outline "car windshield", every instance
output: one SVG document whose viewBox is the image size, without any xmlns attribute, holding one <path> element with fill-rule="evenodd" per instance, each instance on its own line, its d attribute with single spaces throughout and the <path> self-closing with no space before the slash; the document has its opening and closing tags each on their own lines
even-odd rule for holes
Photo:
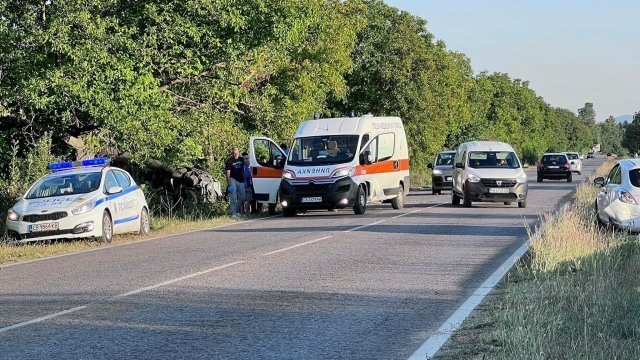
<svg viewBox="0 0 640 360">
<path fill-rule="evenodd" d="M 568 156 L 569 160 L 577 160 L 579 159 L 579 155 L 575 153 L 567 153 L 567 158 Z"/>
<path fill-rule="evenodd" d="M 83 194 L 95 191 L 99 188 L 101 180 L 101 173 L 97 172 L 96 173 L 74 174 L 55 176 L 47 176 L 39 180 L 32 188 L 26 196 L 26 199 L 33 199 L 66 195 Z"/>
<path fill-rule="evenodd" d="M 519 162 L 515 153 L 506 151 L 502 152 L 488 151 L 477 151 L 469 153 L 468 165 L 472 168 L 519 168 L 520 166 Z"/>
<path fill-rule="evenodd" d="M 438 154 L 436 161 L 436 166 L 444 166 L 449 165 L 453 166 L 453 162 L 455 157 L 455 152 L 443 152 Z"/>
<path fill-rule="evenodd" d="M 631 184 L 635 187 L 640 188 L 640 169 L 634 169 L 629 172 L 629 176 Z"/>
<path fill-rule="evenodd" d="M 306 166 L 347 163 L 354 159 L 357 148 L 359 135 L 334 135 L 332 136 L 319 136 L 299 138 L 295 139 L 288 158 L 288 164 Z"/>
<path fill-rule="evenodd" d="M 567 158 L 565 155 L 561 154 L 552 154 L 548 155 L 544 155 L 542 158 L 541 162 L 547 164 L 564 164 L 567 162 Z"/>
</svg>

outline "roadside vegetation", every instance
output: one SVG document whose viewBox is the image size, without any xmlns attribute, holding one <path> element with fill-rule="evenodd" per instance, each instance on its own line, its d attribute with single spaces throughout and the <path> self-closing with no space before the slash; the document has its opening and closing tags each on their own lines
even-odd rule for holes
<svg viewBox="0 0 640 360">
<path fill-rule="evenodd" d="M 558 217 L 547 217 L 543 233 L 531 237 L 531 249 L 528 255 L 517 264 L 507 276 L 503 285 L 494 291 L 463 325 L 436 357 L 438 359 L 494 359 L 640 359 L 640 277 L 640 236 L 597 226 L 594 210 L 594 199 L 598 189 L 589 182 L 579 185 L 574 203 Z M 593 177 L 605 174 L 614 165 L 609 163 L 602 166 Z"/>
</svg>

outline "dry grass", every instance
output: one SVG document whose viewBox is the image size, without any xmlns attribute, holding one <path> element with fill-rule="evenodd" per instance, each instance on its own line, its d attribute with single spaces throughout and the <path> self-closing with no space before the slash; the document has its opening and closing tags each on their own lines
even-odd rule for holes
<svg viewBox="0 0 640 360">
<path fill-rule="evenodd" d="M 34 259 L 96 248 L 110 246 L 95 241 L 83 240 L 58 240 L 60 241 L 41 242 L 37 242 L 18 245 L 11 244 L 6 242 L 0 243 L 0 264 Z M 226 216 L 218 216 L 208 219 L 199 219 L 189 220 L 176 218 L 162 217 L 155 217 L 152 221 L 152 230 L 150 234 L 147 238 L 157 237 L 214 227 L 238 221 Z M 114 236 L 113 244 L 119 244 L 145 239 L 135 234 Z"/>
<path fill-rule="evenodd" d="M 594 216 L 593 201 L 597 189 L 589 183 L 578 186 L 575 203 L 557 218 L 548 218 L 545 232 L 531 238 L 532 248 L 528 258 L 520 262 L 509 274 L 501 288 L 494 292 L 454 336 L 437 357 L 441 359 L 479 358 L 514 359 L 640 359 L 640 353 L 640 253 L 640 237 L 597 227 Z M 603 174 L 611 164 L 607 164 L 598 171 Z"/>
</svg>

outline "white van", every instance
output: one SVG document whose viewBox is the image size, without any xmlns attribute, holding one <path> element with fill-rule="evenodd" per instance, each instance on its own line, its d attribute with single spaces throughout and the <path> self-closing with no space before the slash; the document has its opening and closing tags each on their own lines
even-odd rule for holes
<svg viewBox="0 0 640 360">
<path fill-rule="evenodd" d="M 461 200 L 466 208 L 470 206 L 472 202 L 503 202 L 506 206 L 516 201 L 521 209 L 526 207 L 526 203 L 528 188 L 527 177 L 513 148 L 508 144 L 500 142 L 486 141 L 474 141 L 461 144 L 456 152 L 453 174 L 452 205 L 459 205 Z"/>
<path fill-rule="evenodd" d="M 408 146 L 402 121 L 399 117 L 377 117 L 366 115 L 361 117 L 347 118 L 330 118 L 304 121 L 298 128 L 288 155 L 269 138 L 251 137 L 250 158 L 256 200 L 268 204 L 270 212 L 274 212 L 276 204 L 281 203 L 285 216 L 293 216 L 300 210 L 353 208 L 355 214 L 364 214 L 368 202 L 390 202 L 395 209 L 402 208 L 410 187 Z"/>
</svg>

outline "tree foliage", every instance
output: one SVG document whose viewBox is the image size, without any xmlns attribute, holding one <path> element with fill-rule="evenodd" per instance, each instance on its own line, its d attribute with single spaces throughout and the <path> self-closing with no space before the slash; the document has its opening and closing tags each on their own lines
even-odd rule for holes
<svg viewBox="0 0 640 360">
<path fill-rule="evenodd" d="M 7 169 L 12 140 L 20 140 L 20 151 L 35 144 L 46 132 L 51 134 L 54 153 L 64 157 L 74 157 L 67 143 L 74 137 L 92 151 L 129 152 L 138 163 L 152 157 L 173 164 L 184 164 L 203 158 L 216 170 L 231 145 L 245 148 L 250 134 L 263 134 L 282 142 L 290 139 L 300 121 L 312 117 L 314 113 L 342 115 L 352 112 L 402 116 L 407 129 L 412 160 L 419 168 L 438 151 L 472 139 L 491 139 L 509 142 L 531 163 L 547 149 L 584 151 L 600 136 L 592 104 L 587 103 L 576 116 L 572 111 L 550 107 L 527 83 L 503 73 L 473 73 L 469 58 L 448 48 L 429 31 L 425 20 L 375 0 L 239 0 L 129 1 L 119 0 L 19 1 L 0 0 L 0 95 L 0 168 Z"/>
</svg>

